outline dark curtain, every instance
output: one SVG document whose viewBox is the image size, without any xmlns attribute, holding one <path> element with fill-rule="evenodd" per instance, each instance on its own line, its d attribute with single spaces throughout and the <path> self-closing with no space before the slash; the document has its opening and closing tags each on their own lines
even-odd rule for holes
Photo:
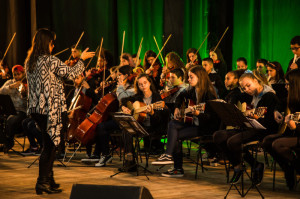
<svg viewBox="0 0 300 199">
<path fill-rule="evenodd" d="M 93 51 L 99 45 L 102 37 L 104 38 L 103 47 L 108 49 L 114 54 L 115 64 L 119 64 L 119 58 L 121 50 L 123 30 L 126 34 L 124 52 L 136 53 L 142 36 L 144 40 L 141 55 L 142 60 L 146 50 L 158 51 L 153 39 L 153 35 L 157 39 L 160 49 L 169 34 L 173 35 L 166 47 L 164 53 L 175 51 L 185 60 L 186 50 L 191 47 L 198 48 L 208 32 L 212 33 L 199 52 L 202 57 L 208 57 L 208 51 L 210 47 L 216 45 L 228 25 L 229 29 L 219 47 L 228 65 L 228 70 L 236 68 L 236 58 L 241 57 L 246 57 L 249 63 L 249 68 L 254 68 L 256 59 L 263 58 L 273 61 L 278 61 L 285 67 L 293 56 L 289 48 L 290 39 L 299 33 L 298 23 L 300 16 L 298 0 L 242 0 L 189 0 L 184 1 L 176 0 L 92 0 L 85 1 L 79 0 L 29 0 L 25 1 L 19 0 L 0 0 L 0 20 L 2 27 L 0 33 L 0 49 L 2 56 L 14 32 L 18 33 L 5 59 L 9 67 L 18 64 L 23 64 L 34 33 L 37 28 L 46 27 L 56 32 L 57 36 L 54 53 L 58 52 L 76 43 L 81 33 L 86 31 L 79 45 L 83 48 L 89 47 Z M 57 56 L 63 60 L 67 59 L 71 55 L 69 51 Z"/>
</svg>

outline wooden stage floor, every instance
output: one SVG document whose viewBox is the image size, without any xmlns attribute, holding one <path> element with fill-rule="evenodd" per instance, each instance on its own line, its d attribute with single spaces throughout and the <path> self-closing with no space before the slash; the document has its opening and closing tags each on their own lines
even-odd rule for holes
<svg viewBox="0 0 300 199">
<path fill-rule="evenodd" d="M 20 199 L 49 198 L 69 198 L 73 183 L 83 184 L 129 186 L 144 186 L 148 188 L 154 198 L 161 199 L 165 198 L 168 199 L 187 198 L 185 199 L 200 198 L 206 199 L 215 198 L 224 198 L 229 186 L 226 182 L 225 171 L 224 166 L 213 167 L 207 166 L 208 170 L 203 173 L 199 172 L 197 181 L 194 179 L 195 169 L 195 165 L 189 159 L 184 159 L 185 176 L 182 178 L 166 178 L 160 176 L 160 172 L 156 171 L 156 167 L 150 166 L 149 170 L 155 173 L 149 175 L 150 181 L 142 174 L 136 177 L 136 173 L 122 173 L 110 179 L 110 175 L 114 174 L 121 165 L 121 162 L 116 155 L 112 163 L 105 167 L 97 168 L 92 165 L 81 164 L 80 159 L 85 157 L 85 152 L 77 153 L 76 157 L 65 167 L 57 166 L 60 163 L 56 160 L 54 169 L 56 182 L 61 184 L 63 192 L 59 194 L 37 196 L 34 189 L 38 172 L 38 167 L 37 163 L 30 168 L 26 167 L 35 160 L 37 156 L 32 156 L 22 157 L 11 152 L 4 154 L 1 151 L 0 156 L 0 199 L 12 199 L 16 198 Z M 276 191 L 272 192 L 272 172 L 267 167 L 263 181 L 259 187 L 265 198 L 282 199 L 300 198 L 299 185 L 297 191 L 293 192 L 288 191 L 281 170 L 276 173 Z M 245 198 L 260 198 L 256 190 L 252 189 Z M 241 198 L 234 189 L 230 191 L 228 198 Z M 17 145 L 13 149 L 22 150 Z M 163 172 L 170 167 L 165 167 L 162 170 Z M 195 155 L 195 150 L 192 154 Z"/>
</svg>

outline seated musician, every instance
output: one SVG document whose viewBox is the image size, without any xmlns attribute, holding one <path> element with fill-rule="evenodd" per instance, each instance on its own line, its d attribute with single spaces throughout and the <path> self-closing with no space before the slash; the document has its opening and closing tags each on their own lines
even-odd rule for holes
<svg viewBox="0 0 300 199">
<path fill-rule="evenodd" d="M 113 159 L 110 153 L 109 142 L 109 135 L 115 131 L 120 129 L 118 125 L 114 120 L 110 119 L 108 120 L 103 122 L 96 126 L 96 143 L 95 150 L 92 155 L 90 159 L 83 159 L 80 161 L 85 162 L 90 162 L 97 161 L 99 162 L 94 165 L 100 167 L 107 165 L 105 164 L 109 162 Z M 135 80 L 128 80 L 127 77 L 131 75 L 132 71 L 132 68 L 128 65 L 126 65 L 119 68 L 118 71 L 116 94 L 119 101 L 121 101 L 123 98 L 131 96 L 135 94 L 135 91 L 133 87 L 133 81 Z"/>
<path fill-rule="evenodd" d="M 217 98 L 215 90 L 204 68 L 200 66 L 195 66 L 190 69 L 188 73 L 189 79 L 188 79 L 190 86 L 185 90 L 177 97 L 175 105 L 174 120 L 171 120 L 168 125 L 168 139 L 166 152 L 159 157 L 156 161 L 152 162 L 153 165 L 159 165 L 174 164 L 174 168 L 169 170 L 161 175 L 163 176 L 168 177 L 181 177 L 185 174 L 182 166 L 183 162 L 182 148 L 180 145 L 180 140 L 205 135 L 212 135 L 213 132 L 218 129 L 218 120 L 216 115 L 211 108 L 207 103 L 208 100 L 213 100 Z M 196 102 L 195 104 L 205 103 L 205 108 L 199 110 L 196 108 L 188 108 L 192 111 L 193 124 L 185 123 L 179 120 L 182 117 L 179 109 L 184 101 L 184 100 L 188 101 L 189 100 Z"/>
<path fill-rule="evenodd" d="M 204 58 L 202 61 L 202 65 L 208 74 L 210 80 L 216 89 L 216 92 L 220 98 L 224 98 L 223 97 L 225 93 L 225 87 L 223 81 L 222 83 L 222 78 L 218 75 L 214 69 L 214 64 L 212 59 L 210 58 Z"/>
<path fill-rule="evenodd" d="M 225 97 L 224 99 L 227 103 L 234 104 L 238 104 L 238 102 L 244 102 L 243 95 L 239 87 L 239 80 L 240 76 L 244 73 L 244 70 L 234 70 L 236 71 L 231 71 L 226 74 L 224 83 L 226 88 L 229 92 Z"/>
<path fill-rule="evenodd" d="M 267 81 L 268 79 L 268 85 L 271 86 L 273 84 L 283 84 L 284 82 L 284 73 L 282 67 L 280 63 L 275 61 L 276 62 L 269 62 L 266 64 L 268 76 Z"/>
<path fill-rule="evenodd" d="M 160 142 L 160 138 L 166 130 L 166 125 L 168 121 L 169 117 L 169 110 L 165 109 L 161 110 L 162 107 L 155 109 L 151 106 L 148 106 L 146 111 L 147 113 L 146 118 L 142 121 L 140 123 L 150 135 L 150 138 L 144 138 L 144 147 L 147 151 L 149 149 L 154 152 L 163 151 L 163 143 Z M 157 92 L 153 82 L 149 75 L 144 74 L 140 74 L 137 78 L 135 84 L 136 95 L 130 97 L 122 99 L 122 111 L 125 113 L 131 113 L 131 110 L 128 108 L 126 106 L 128 102 L 141 102 L 147 105 L 150 105 L 162 101 L 160 94 Z M 150 139 L 153 138 L 151 146 L 151 150 L 150 147 Z M 132 145 L 132 142 L 127 144 Z"/>
<path fill-rule="evenodd" d="M 189 68 L 195 65 L 198 65 L 202 63 L 202 60 L 200 55 L 197 51 L 197 49 L 193 48 L 189 48 L 186 53 L 186 57 L 187 63 L 185 66 L 186 70 L 189 70 Z M 197 53 L 196 55 L 196 51 Z"/>
<path fill-rule="evenodd" d="M 274 110 L 278 103 L 278 100 L 273 89 L 265 84 L 257 77 L 250 73 L 244 73 L 239 79 L 239 83 L 242 89 L 247 93 L 252 96 L 252 104 L 253 108 L 259 110 L 258 107 L 266 107 L 266 114 L 264 111 L 259 119 L 257 112 L 250 111 L 246 111 L 245 114 L 246 116 L 251 117 L 258 120 L 266 129 L 264 130 L 251 129 L 245 130 L 234 129 L 230 130 L 223 130 L 215 132 L 213 136 L 215 142 L 222 150 L 230 161 L 234 168 L 234 173 L 230 183 L 237 183 L 242 175 L 242 164 L 241 160 L 242 152 L 242 144 L 252 141 L 258 140 L 262 140 L 266 136 L 277 132 L 278 126 L 273 117 Z M 258 184 L 261 182 L 263 175 L 264 168 L 264 164 L 259 162 L 255 162 L 255 160 L 248 150 L 244 147 L 244 160 L 251 165 L 253 172 L 253 183 Z M 257 166 L 253 169 L 254 164 Z"/>
<path fill-rule="evenodd" d="M 288 108 L 291 114 L 288 114 L 285 118 L 281 115 L 279 115 L 279 120 L 278 122 L 287 124 L 287 127 L 284 132 L 279 132 L 278 134 L 266 136 L 263 141 L 262 145 L 268 153 L 270 153 L 283 170 L 287 185 L 290 190 L 294 190 L 296 188 L 297 182 L 296 174 L 300 174 L 300 160 L 298 156 L 299 155 L 294 152 L 298 152 L 300 144 L 299 139 L 300 131 L 298 121 L 299 123 L 299 115 L 297 115 L 300 111 L 300 100 L 299 96 L 300 84 L 300 69 L 290 70 L 286 75 L 286 87 L 288 91 Z M 277 116 L 274 114 L 275 118 Z"/>
<path fill-rule="evenodd" d="M 80 58 L 82 52 L 81 47 L 77 46 L 76 49 L 74 44 L 71 48 L 71 58 L 73 59 L 67 60 L 66 59 L 65 64 L 69 66 L 74 66 Z"/>
<path fill-rule="evenodd" d="M 290 48 L 294 56 L 290 61 L 287 69 L 287 72 L 291 70 L 296 69 L 300 67 L 300 37 L 299 35 L 294 37 L 293 37 L 290 42 Z"/>
<path fill-rule="evenodd" d="M 141 64 L 141 58 L 139 58 L 141 57 L 137 58 L 137 54 L 134 54 L 132 55 L 134 66 L 136 66 L 140 68 L 144 69 L 142 65 Z"/>
<path fill-rule="evenodd" d="M 184 80 L 184 72 L 180 69 L 175 69 L 171 71 L 170 70 L 170 75 L 169 82 L 170 80 L 170 84 L 173 87 L 166 91 L 164 90 L 160 91 L 162 92 L 161 96 L 162 98 L 166 103 L 172 114 L 173 112 L 174 114 L 175 107 L 174 107 L 177 96 L 188 86 L 183 82 Z M 175 91 L 175 92 L 173 91 L 174 89 Z"/>
<path fill-rule="evenodd" d="M 217 73 L 218 74 L 219 74 L 223 81 L 227 72 L 227 65 L 224 59 L 222 54 L 221 49 L 213 47 L 210 50 L 209 54 L 211 59 L 213 59 L 214 64 L 214 68 Z"/>
<path fill-rule="evenodd" d="M 5 146 L 6 150 L 7 150 L 11 149 L 14 145 L 14 138 L 15 134 L 21 133 L 23 129 L 22 126 L 22 122 L 27 116 L 26 117 L 27 103 L 27 92 L 24 85 L 25 72 L 23 67 L 20 65 L 16 65 L 12 68 L 13 78 L 14 79 L 7 80 L 4 84 L 0 89 L 0 94 L 7 95 L 9 95 L 11 98 L 17 113 L 16 115 L 11 115 L 7 118 L 6 137 L 6 141 Z"/>
<path fill-rule="evenodd" d="M 256 70 L 260 72 L 259 73 L 263 74 L 263 75 L 267 76 L 267 66 L 266 66 L 268 62 L 266 59 L 257 59 L 256 64 Z"/>
<path fill-rule="evenodd" d="M 120 62 L 120 66 L 128 65 L 132 67 L 133 67 L 135 66 L 133 60 L 132 55 L 128 53 L 124 53 L 121 55 Z"/>
<path fill-rule="evenodd" d="M 163 67 L 160 82 L 160 86 L 163 87 L 169 87 L 172 85 L 168 85 L 169 81 L 169 72 L 173 70 L 174 69 L 178 68 L 183 70 L 184 73 L 185 71 L 185 66 L 182 60 L 179 55 L 175 52 L 171 52 L 166 55 L 165 60 L 166 66 Z"/>
<path fill-rule="evenodd" d="M 157 55 L 154 51 L 150 50 L 149 50 L 145 52 L 143 65 L 144 67 L 145 73 L 151 76 L 152 80 L 153 80 L 156 87 L 156 88 L 160 88 L 160 77 L 162 73 L 162 65 L 159 59 L 160 58 L 154 59 L 158 56 Z M 151 66 L 154 61 L 155 61 L 155 62 L 151 68 Z"/>
</svg>

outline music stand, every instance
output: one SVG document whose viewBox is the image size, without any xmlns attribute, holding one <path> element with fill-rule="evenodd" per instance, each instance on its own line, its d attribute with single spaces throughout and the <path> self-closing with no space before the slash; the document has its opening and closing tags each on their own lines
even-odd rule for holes
<svg viewBox="0 0 300 199">
<path fill-rule="evenodd" d="M 6 142 L 6 126 L 7 120 L 10 115 L 16 115 L 17 113 L 13 103 L 10 96 L 8 95 L 6 95 L 0 94 L 0 102 L 1 100 L 0 109 L 0 120 L 2 120 L 2 130 L 1 134 L 3 135 L 5 139 L 3 140 L 4 142 L 3 144 L 7 143 Z M 13 148 L 9 149 L 11 150 L 15 153 L 24 157 L 24 155 L 17 151 L 16 152 Z M 6 152 L 8 152 L 7 150 Z"/>
<path fill-rule="evenodd" d="M 139 160 L 138 158 L 140 153 L 139 148 L 139 143 L 143 137 L 149 136 L 149 133 L 135 120 L 133 116 L 127 114 L 121 113 L 115 113 L 112 115 L 113 119 L 117 122 L 120 128 L 121 129 L 122 129 L 124 133 L 127 133 L 135 137 L 135 145 L 133 149 L 133 156 L 136 162 L 136 165 L 133 165 L 137 167 L 137 176 L 139 176 L 139 168 L 143 168 L 145 175 L 149 181 L 148 175 L 147 177 L 146 172 L 148 172 L 152 174 L 153 173 L 141 165 L 139 164 Z M 125 158 L 125 150 L 124 148 L 123 159 L 123 166 L 124 168 Z M 120 171 L 109 177 L 112 177 L 124 171 Z M 126 146 L 125 143 L 124 146 Z"/>
<path fill-rule="evenodd" d="M 241 131 L 241 138 L 243 141 L 243 131 L 247 129 L 258 129 L 256 130 L 266 129 L 262 125 L 255 120 L 250 120 L 244 116 L 242 112 L 233 104 L 226 103 L 218 101 L 210 100 L 212 101 L 208 101 L 208 103 L 221 119 L 224 123 L 225 125 L 229 126 L 238 127 Z M 248 173 L 245 165 L 243 156 L 244 156 L 243 152 L 244 154 L 243 142 L 242 145 L 241 167 L 242 174 L 241 177 L 241 192 L 239 189 L 236 185 L 237 184 L 231 183 L 231 184 L 226 195 L 225 195 L 224 199 L 226 199 L 233 185 L 241 197 L 245 197 L 249 191 L 253 188 L 255 188 L 263 199 L 264 197 L 258 188 L 256 184 L 253 183 L 253 180 Z M 244 191 L 244 178 L 243 176 L 245 172 L 251 182 L 251 185 L 245 193 Z"/>
</svg>

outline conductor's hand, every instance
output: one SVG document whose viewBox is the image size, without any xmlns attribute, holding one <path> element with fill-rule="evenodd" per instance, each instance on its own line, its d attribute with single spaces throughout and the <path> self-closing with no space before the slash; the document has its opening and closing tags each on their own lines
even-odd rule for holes
<svg viewBox="0 0 300 199">
<path fill-rule="evenodd" d="M 85 60 L 93 57 L 94 55 L 95 57 L 95 52 L 88 52 L 89 48 L 86 48 L 82 53 L 80 58 L 83 60 Z"/>
</svg>

